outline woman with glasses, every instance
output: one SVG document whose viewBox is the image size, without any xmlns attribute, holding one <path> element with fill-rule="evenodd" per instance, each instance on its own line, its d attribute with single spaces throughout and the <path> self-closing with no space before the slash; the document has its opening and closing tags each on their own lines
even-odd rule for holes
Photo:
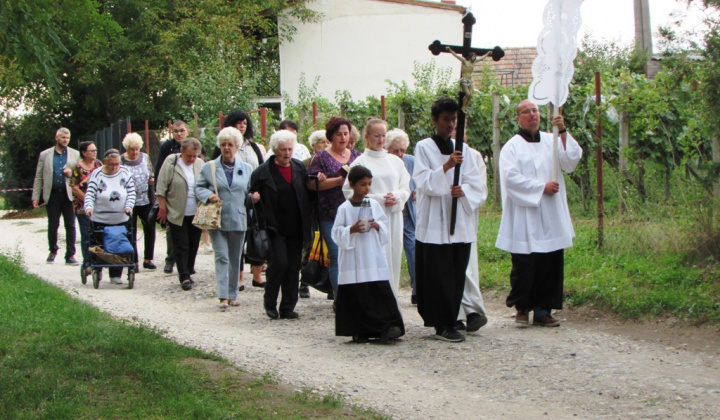
<svg viewBox="0 0 720 420">
<path fill-rule="evenodd" d="M 81 238 L 81 248 L 83 259 L 83 267 L 87 269 L 88 259 L 88 250 L 90 237 L 89 232 L 88 220 L 85 214 L 84 207 L 85 194 L 87 190 L 88 181 L 92 172 L 96 169 L 102 166 L 102 162 L 97 159 L 97 146 L 91 141 L 81 142 L 79 147 L 80 159 L 72 169 L 72 173 L 70 183 L 74 197 L 73 206 L 80 230 Z"/>
</svg>

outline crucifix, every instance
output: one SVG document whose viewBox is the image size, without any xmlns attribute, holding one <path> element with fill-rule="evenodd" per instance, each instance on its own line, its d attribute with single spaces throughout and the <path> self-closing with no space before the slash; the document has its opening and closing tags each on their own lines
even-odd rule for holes
<svg viewBox="0 0 720 420">
<path fill-rule="evenodd" d="M 459 96 L 458 102 L 461 106 L 458 115 L 456 130 L 455 150 L 462 152 L 465 134 L 466 116 L 467 107 L 470 102 L 474 89 L 472 77 L 475 62 L 486 57 L 492 57 L 493 61 L 499 61 L 506 53 L 498 46 L 492 49 L 478 48 L 471 48 L 472 26 L 477 22 L 472 13 L 467 13 L 462 20 L 463 26 L 463 46 L 443 45 L 438 39 L 429 45 L 429 50 L 436 56 L 443 52 L 450 53 L 462 62 Z M 454 234 L 457 210 L 457 198 L 452 199 L 450 235 Z M 459 185 L 460 171 L 460 163 L 454 168 L 454 186 Z"/>
</svg>

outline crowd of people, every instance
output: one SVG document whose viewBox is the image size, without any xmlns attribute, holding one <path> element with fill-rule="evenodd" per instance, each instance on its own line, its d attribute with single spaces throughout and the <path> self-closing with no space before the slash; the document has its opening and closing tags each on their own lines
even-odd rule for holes
<svg viewBox="0 0 720 420">
<path fill-rule="evenodd" d="M 407 133 L 378 118 L 367 118 L 362 133 L 345 117 L 331 117 L 323 130 L 313 132 L 308 139 L 309 149 L 298 140 L 299 125 L 286 119 L 270 137 L 267 150 L 253 139 L 252 121 L 247 113 L 238 110 L 226 116 L 211 157 L 204 157 L 201 142 L 191 137 L 184 121 L 173 122 L 170 139 L 162 143 L 154 166 L 142 150 L 143 140 L 137 133 L 129 133 L 122 142 L 125 153 L 110 148 L 99 160 L 94 142 L 80 142 L 79 152 L 69 147 L 70 131 L 63 127 L 56 132 L 56 145 L 40 153 L 33 191 L 33 206 L 37 208 L 42 197 L 47 209 L 49 251 L 47 263 L 53 263 L 58 251 L 57 232 L 62 214 L 68 242 L 64 261 L 69 265 L 81 264 L 75 258 L 75 217 L 80 229 L 83 270 L 89 270 L 89 223 L 99 226 L 130 225 L 136 239 L 139 218 L 144 238 L 142 270 L 154 270 L 156 222 L 167 228 L 167 254 L 163 271 L 171 275 L 176 268 L 181 290 L 192 291 L 202 230 L 192 223 L 200 204 L 222 203 L 220 228 L 207 230 L 214 255 L 219 310 L 241 305 L 244 264 L 252 263 L 252 286 L 264 288 L 263 309 L 270 319 L 294 319 L 302 316 L 296 312 L 297 299 L 310 297 L 310 289 L 299 280 L 308 245 L 321 238 L 326 245 L 330 286 L 328 295 L 336 320 L 335 335 L 352 337 L 354 342 L 394 342 L 406 332 L 398 300 L 402 254 L 406 258 L 412 291 L 411 297 L 426 327 L 433 327 L 436 339 L 449 342 L 465 341 L 462 331 L 476 331 L 489 322 L 480 290 L 477 245 L 478 210 L 488 198 L 486 163 L 480 153 L 454 140 L 460 105 L 446 96 L 435 101 L 430 114 L 436 133 L 413 144 L 414 156 L 407 153 L 411 143 Z M 551 327 L 560 325 L 551 312 L 562 307 L 563 275 L 563 250 L 571 245 L 574 236 L 562 172 L 572 172 L 582 156 L 582 149 L 567 131 L 562 115 L 552 118 L 560 138 L 539 131 L 540 114 L 536 104 L 523 100 L 515 109 L 520 131 L 504 145 L 498 159 L 503 211 L 496 247 L 511 253 L 510 291 L 505 304 L 516 309 L 515 321 L 520 328 L 530 325 L 529 312 L 533 312 L 533 325 Z M 269 241 L 267 258 L 246 260 L 244 249 L 252 221 L 261 221 Z M 109 267 L 111 284 L 122 284 L 121 268 Z M 127 269 L 140 272 L 140 256 L 135 242 L 134 266 Z M 362 137 L 363 153 L 353 147 Z"/>
</svg>

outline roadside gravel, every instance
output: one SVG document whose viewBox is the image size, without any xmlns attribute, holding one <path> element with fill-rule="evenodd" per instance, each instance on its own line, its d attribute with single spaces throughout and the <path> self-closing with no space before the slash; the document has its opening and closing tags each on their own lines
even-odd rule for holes
<svg viewBox="0 0 720 420">
<path fill-rule="evenodd" d="M 433 330 L 423 327 L 415 307 L 409 304 L 409 289 L 400 290 L 400 304 L 408 332 L 396 345 L 354 344 L 344 337 L 334 337 L 334 318 L 330 301 L 315 291 L 310 299 L 301 299 L 297 308 L 301 319 L 270 321 L 262 310 L 262 289 L 249 287 L 238 296 L 242 306 L 221 312 L 217 308 L 212 254 L 199 254 L 195 289 L 183 293 L 175 275 L 165 275 L 162 270 L 138 272 L 133 289 L 109 284 L 106 277 L 97 290 L 81 284 L 78 268 L 44 262 L 47 255 L 46 219 L 0 220 L 0 245 L 4 253 L 21 252 L 28 270 L 79 299 L 88 302 L 120 319 L 153 327 L 175 341 L 221 355 L 246 370 L 272 374 L 293 390 L 342 395 L 350 404 L 368 407 L 396 419 L 516 418 L 529 415 L 555 419 L 601 418 L 659 418 L 720 419 L 720 335 L 716 327 L 688 327 L 666 320 L 640 325 L 619 322 L 589 310 L 556 312 L 564 322 L 560 328 L 515 328 L 511 310 L 504 307 L 500 298 L 487 296 L 490 323 L 458 345 L 432 340 Z M 165 243 L 164 232 L 158 232 L 155 263 L 162 268 Z"/>
</svg>

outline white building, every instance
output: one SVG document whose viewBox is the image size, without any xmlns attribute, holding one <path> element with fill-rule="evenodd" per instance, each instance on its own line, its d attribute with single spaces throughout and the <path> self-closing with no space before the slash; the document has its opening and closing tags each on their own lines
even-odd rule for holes
<svg viewBox="0 0 720 420">
<path fill-rule="evenodd" d="M 280 88 L 293 102 L 297 100 L 300 77 L 303 73 L 308 87 L 319 75 L 318 94 L 333 101 L 337 90 L 347 90 L 355 100 L 386 94 L 388 86 L 386 79 L 398 83 L 405 81 L 411 82 L 414 62 L 426 63 L 434 59 L 438 67 L 452 67 L 454 78 L 459 78 L 460 63 L 449 54 L 432 55 L 427 46 L 435 40 L 440 40 L 443 44 L 462 45 L 462 18 L 466 11 L 465 7 L 456 5 L 454 1 L 392 0 L 316 0 L 307 2 L 307 7 L 322 14 L 320 21 L 315 23 L 303 23 L 287 16 L 279 16 L 279 27 L 289 24 L 298 29 L 292 41 L 283 43 L 279 48 L 280 64 Z"/>
</svg>

